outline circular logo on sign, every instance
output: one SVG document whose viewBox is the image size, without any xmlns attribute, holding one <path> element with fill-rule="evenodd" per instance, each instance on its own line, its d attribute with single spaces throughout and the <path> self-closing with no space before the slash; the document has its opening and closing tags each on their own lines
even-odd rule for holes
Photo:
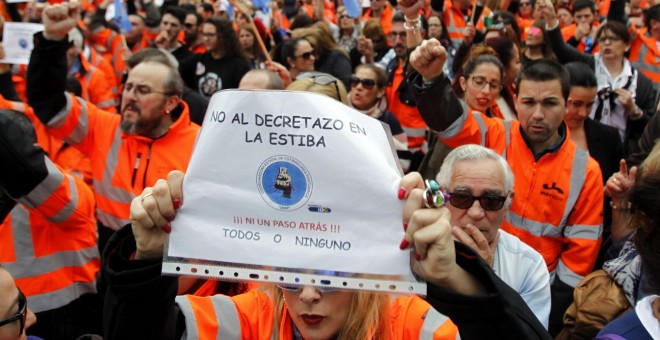
<svg viewBox="0 0 660 340">
<path fill-rule="evenodd" d="M 292 211 L 297 209 L 304 205 L 310 197 L 312 192 L 312 179 L 310 174 L 306 167 L 298 160 L 292 157 L 284 155 L 278 155 L 269 158 L 260 165 L 257 175 L 257 187 L 262 197 L 267 204 L 275 209 L 283 211 Z"/>
<path fill-rule="evenodd" d="M 28 46 L 28 41 L 26 39 L 22 38 L 20 38 L 18 42 L 19 42 L 19 46 L 23 49 L 26 49 Z"/>
</svg>

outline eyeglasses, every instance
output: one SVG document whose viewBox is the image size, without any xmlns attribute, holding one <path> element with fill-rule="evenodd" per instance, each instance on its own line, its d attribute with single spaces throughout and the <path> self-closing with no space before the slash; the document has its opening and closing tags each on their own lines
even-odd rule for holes
<svg viewBox="0 0 660 340">
<path fill-rule="evenodd" d="M 295 57 L 297 58 L 301 58 L 305 60 L 308 60 L 313 57 L 313 51 L 308 51 L 310 52 L 305 52 L 298 56 Z"/>
<path fill-rule="evenodd" d="M 313 72 L 304 72 L 306 73 L 299 74 L 296 78 L 296 80 L 303 79 L 313 79 L 315 84 L 324 86 L 332 83 L 334 84 L 337 96 L 336 100 L 342 101 L 342 97 L 339 88 L 338 83 L 338 79 L 332 76 L 326 74 Z"/>
<path fill-rule="evenodd" d="M 471 81 L 473 85 L 479 89 L 483 89 L 486 85 L 487 84 L 489 85 L 492 92 L 496 92 L 500 91 L 502 87 L 501 82 L 495 81 L 488 82 L 485 77 L 479 76 L 470 76 Z"/>
<path fill-rule="evenodd" d="M 620 37 L 614 36 L 602 36 L 598 38 L 598 42 L 600 43 L 604 43 L 609 40 L 611 42 L 616 42 L 622 40 Z"/>
<path fill-rule="evenodd" d="M 23 334 L 26 321 L 27 313 L 27 300 L 25 296 L 20 289 L 17 288 L 19 293 L 18 298 L 18 313 L 14 315 L 7 319 L 0 321 L 0 327 L 7 325 L 16 321 L 20 321 L 19 336 Z"/>
<path fill-rule="evenodd" d="M 406 37 L 406 32 L 396 32 L 392 31 L 388 36 L 391 40 L 393 40 L 397 38 L 397 37 L 401 39 L 405 39 Z"/>
<path fill-rule="evenodd" d="M 201 35 L 202 37 L 207 38 L 212 38 L 217 36 L 217 33 L 208 33 L 202 32 Z"/>
<path fill-rule="evenodd" d="M 356 87 L 360 84 L 362 84 L 362 85 L 365 89 L 370 90 L 376 85 L 376 81 L 372 79 L 361 79 L 355 76 L 353 76 L 349 79 L 351 80 L 352 87 Z"/>
<path fill-rule="evenodd" d="M 154 93 L 161 94 L 165 96 L 169 96 L 173 94 L 167 92 L 153 91 L 149 86 L 143 85 L 136 85 L 129 83 L 125 85 L 123 90 L 124 94 L 127 94 L 133 91 L 134 91 L 136 96 L 142 98 L 149 95 L 149 94 Z"/>
<path fill-rule="evenodd" d="M 195 25 L 191 23 L 184 23 L 184 27 L 188 29 L 190 29 L 194 27 Z"/>
<path fill-rule="evenodd" d="M 520 7 L 524 7 L 531 6 L 531 3 L 529 2 L 520 2 L 519 5 Z"/>
<path fill-rule="evenodd" d="M 451 205 L 457 208 L 462 209 L 469 209 L 473 204 L 475 200 L 478 200 L 482 209 L 488 211 L 496 211 L 501 210 L 506 200 L 507 196 L 502 196 L 490 194 L 479 196 L 473 196 L 467 193 L 463 192 L 455 192 L 453 193 L 449 193 L 450 196 L 449 201 Z"/>
<path fill-rule="evenodd" d="M 281 285 L 277 284 L 276 286 L 281 289 L 289 292 L 298 293 L 302 292 L 302 291 L 305 286 L 282 285 Z M 341 290 L 340 288 L 330 287 L 326 287 L 310 286 L 313 288 L 317 290 L 323 294 L 324 293 L 330 293 L 335 292 Z"/>
</svg>

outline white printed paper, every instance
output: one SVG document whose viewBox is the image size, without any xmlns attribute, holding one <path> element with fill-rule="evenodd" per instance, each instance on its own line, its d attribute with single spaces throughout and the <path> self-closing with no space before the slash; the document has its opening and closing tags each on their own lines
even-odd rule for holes
<svg viewBox="0 0 660 340">
<path fill-rule="evenodd" d="M 417 283 L 410 270 L 410 251 L 400 251 L 398 246 L 403 237 L 402 212 L 403 204 L 397 197 L 401 172 L 393 150 L 389 129 L 379 121 L 352 109 L 326 96 L 306 92 L 225 90 L 215 94 L 212 98 L 184 180 L 183 205 L 173 222 L 167 253 L 168 258 L 184 259 L 164 264 L 164 272 L 179 274 L 192 274 L 181 269 L 186 261 L 236 264 L 235 278 L 271 282 L 308 283 L 286 274 L 291 271 L 302 273 L 321 273 L 329 277 L 342 273 L 344 287 L 377 290 L 372 288 L 391 281 L 379 281 L 378 277 L 415 283 L 404 288 L 388 285 L 391 291 L 425 291 L 425 285 Z M 193 269 L 196 276 L 224 277 L 224 271 Z M 376 278 L 371 288 L 349 280 L 362 273 L 362 278 Z M 250 278 L 241 277 L 241 268 L 262 269 Z"/>
<path fill-rule="evenodd" d="M 5 54 L 5 58 L 0 61 L 0 62 L 14 64 L 28 64 L 33 46 L 33 34 L 40 31 L 43 31 L 44 27 L 42 24 L 30 23 L 4 22 L 3 39 L 3 43 Z"/>
</svg>

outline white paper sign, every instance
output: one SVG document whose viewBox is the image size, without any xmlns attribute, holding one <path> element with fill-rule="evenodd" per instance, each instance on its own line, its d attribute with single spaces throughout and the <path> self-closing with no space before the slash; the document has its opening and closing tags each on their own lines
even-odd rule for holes
<svg viewBox="0 0 660 340">
<path fill-rule="evenodd" d="M 303 273 L 323 271 L 388 276 L 394 280 L 414 282 L 410 268 L 410 253 L 397 248 L 403 237 L 402 213 L 403 203 L 396 198 L 401 174 L 392 146 L 389 130 L 380 122 L 325 96 L 307 92 L 226 90 L 215 94 L 212 98 L 185 177 L 183 205 L 172 224 L 167 257 L 237 264 L 269 270 L 250 278 L 259 281 L 291 281 L 286 275 L 277 275 L 279 268 L 304 270 Z M 164 272 L 182 274 L 182 262 L 164 266 Z M 425 284 L 403 288 L 388 288 L 394 291 L 425 291 Z M 343 282 L 344 287 L 374 289 L 349 282 Z M 221 277 L 226 274 L 211 271 L 210 276 Z"/>
<path fill-rule="evenodd" d="M 17 3 L 28 2 L 31 0 L 6 0 L 6 3 Z"/>
<path fill-rule="evenodd" d="M 0 61 L 1 62 L 15 64 L 28 64 L 31 52 L 33 48 L 33 34 L 40 31 L 43 31 L 44 27 L 43 24 L 7 22 L 4 23 L 3 42 L 5 53 L 5 58 Z"/>
</svg>

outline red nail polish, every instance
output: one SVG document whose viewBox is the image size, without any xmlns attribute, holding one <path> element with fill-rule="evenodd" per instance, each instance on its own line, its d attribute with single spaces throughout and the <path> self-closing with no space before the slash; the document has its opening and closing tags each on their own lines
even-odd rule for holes
<svg viewBox="0 0 660 340">
<path fill-rule="evenodd" d="M 404 230 L 404 232 L 406 232 L 408 227 L 408 224 L 403 223 L 405 224 L 403 224 Z"/>
<path fill-rule="evenodd" d="M 398 195 L 398 199 L 403 200 L 405 197 L 407 192 L 405 188 L 399 188 Z"/>
<path fill-rule="evenodd" d="M 178 199 L 173 199 L 172 201 L 174 209 L 178 209 L 181 205 L 181 201 Z"/>
<path fill-rule="evenodd" d="M 421 255 L 418 253 L 416 253 L 415 257 L 417 261 L 421 261 Z"/>
<path fill-rule="evenodd" d="M 171 226 L 166 224 L 165 226 L 164 224 L 161 228 L 163 231 L 169 234 L 171 231 Z"/>
<path fill-rule="evenodd" d="M 176 215 L 171 215 L 173 216 L 167 216 L 165 217 L 168 222 L 172 222 L 174 220 L 175 216 Z"/>
<path fill-rule="evenodd" d="M 404 238 L 400 244 L 400 249 L 403 250 L 407 248 L 408 248 L 409 244 L 409 241 L 408 241 Z"/>
</svg>

